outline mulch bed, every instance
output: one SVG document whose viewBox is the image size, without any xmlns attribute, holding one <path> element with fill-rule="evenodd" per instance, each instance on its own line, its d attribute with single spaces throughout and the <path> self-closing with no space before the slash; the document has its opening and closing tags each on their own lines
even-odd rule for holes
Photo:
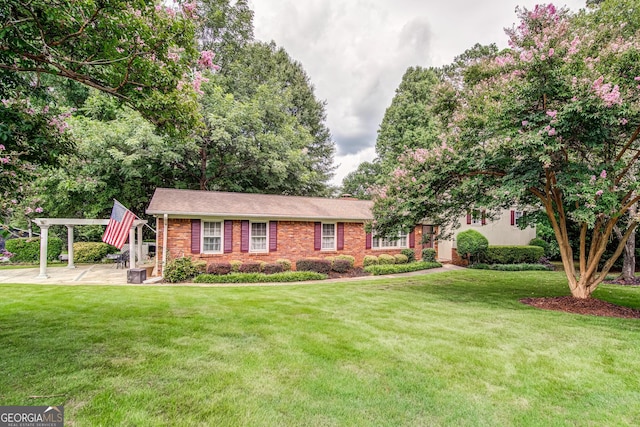
<svg viewBox="0 0 640 427">
<path fill-rule="evenodd" d="M 342 278 L 355 277 L 359 277 L 370 276 L 371 274 L 358 267 L 356 267 L 348 270 L 347 272 L 343 273 L 339 273 L 332 271 L 329 274 L 329 278 L 332 279 Z"/>
<path fill-rule="evenodd" d="M 607 280 L 603 283 L 629 286 L 640 286 L 640 277 L 636 277 L 633 279 L 626 280 L 624 279 Z"/>
<path fill-rule="evenodd" d="M 563 297 L 529 298 L 521 299 L 520 302 L 541 309 L 559 311 L 587 315 L 623 318 L 629 318 L 640 319 L 640 310 L 633 309 L 628 307 L 620 306 L 604 301 L 593 298 L 583 299 L 578 299 L 568 295 Z"/>
</svg>

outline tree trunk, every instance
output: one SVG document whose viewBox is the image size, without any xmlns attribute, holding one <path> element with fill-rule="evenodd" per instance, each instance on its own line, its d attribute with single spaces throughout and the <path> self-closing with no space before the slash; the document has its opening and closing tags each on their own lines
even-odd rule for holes
<svg viewBox="0 0 640 427">
<path fill-rule="evenodd" d="M 626 281 L 631 281 L 635 279 L 635 240 L 636 232 L 634 231 L 629 237 L 625 245 L 623 256 L 623 263 L 621 275 L 616 279 Z M 630 206 L 629 214 L 634 217 L 637 213 L 637 204 Z M 618 239 L 622 239 L 622 233 L 617 226 L 614 230 Z"/>
<path fill-rule="evenodd" d="M 623 263 L 621 275 L 618 278 L 619 280 L 630 281 L 634 280 L 635 276 L 635 231 L 629 238 L 626 243 L 623 254 Z"/>
</svg>

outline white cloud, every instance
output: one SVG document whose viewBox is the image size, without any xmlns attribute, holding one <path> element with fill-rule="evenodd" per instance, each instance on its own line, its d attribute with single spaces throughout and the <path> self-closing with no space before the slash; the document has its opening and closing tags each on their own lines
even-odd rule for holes
<svg viewBox="0 0 640 427">
<path fill-rule="evenodd" d="M 254 22 L 256 39 L 267 41 L 273 40 L 303 65 L 316 89 L 316 97 L 327 102 L 327 123 L 338 146 L 336 162 L 341 164 L 332 182 L 339 184 L 343 176 L 357 167 L 356 159 L 371 160 L 378 127 L 408 66 L 437 66 L 449 63 L 458 55 L 476 43 L 488 44 L 494 42 L 502 47 L 506 46 L 505 27 L 511 27 L 516 21 L 515 7 L 522 4 L 531 10 L 538 0 L 448 0 L 444 2 L 417 0 L 307 0 L 298 1 L 266 0 L 252 0 L 251 6 L 255 13 Z M 574 12 L 585 5 L 584 0 L 567 0 L 567 4 Z"/>
</svg>

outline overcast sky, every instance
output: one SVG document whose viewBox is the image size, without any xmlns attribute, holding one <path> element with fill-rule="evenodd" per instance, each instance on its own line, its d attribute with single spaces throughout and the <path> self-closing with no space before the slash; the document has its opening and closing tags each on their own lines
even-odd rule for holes
<svg viewBox="0 0 640 427">
<path fill-rule="evenodd" d="M 374 149 L 378 127 L 408 66 L 439 66 L 452 62 L 453 58 L 476 43 L 487 44 L 494 42 L 500 47 L 506 47 L 508 42 L 503 28 L 512 26 L 516 21 L 515 7 L 519 5 L 531 9 L 541 1 L 527 0 L 249 0 L 254 13 L 255 38 L 266 42 L 273 41 L 285 48 L 292 58 L 302 64 L 315 88 L 316 97 L 327 102 L 327 123 L 337 147 L 335 162 L 338 167 L 333 183 L 340 184 L 344 176 L 357 168 L 359 162 L 372 160 L 375 156 Z M 556 6 L 566 6 L 574 12 L 585 6 L 585 0 L 565 0 L 556 2 Z"/>
</svg>

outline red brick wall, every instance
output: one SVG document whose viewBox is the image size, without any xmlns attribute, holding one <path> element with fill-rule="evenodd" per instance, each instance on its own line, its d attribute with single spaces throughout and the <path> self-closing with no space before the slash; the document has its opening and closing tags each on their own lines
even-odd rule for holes
<svg viewBox="0 0 640 427">
<path fill-rule="evenodd" d="M 355 256 L 355 266 L 362 266 L 365 255 L 396 254 L 400 253 L 402 249 L 366 249 L 366 235 L 363 223 L 344 223 L 344 249 L 334 251 L 314 250 L 314 222 L 294 221 L 278 221 L 277 230 L 277 250 L 266 253 L 255 253 L 241 252 L 241 221 L 233 220 L 233 252 L 224 254 L 195 254 L 191 252 L 191 219 L 168 219 L 168 259 L 188 256 L 195 260 L 204 260 L 209 263 L 236 260 L 244 262 L 273 262 L 279 259 L 288 259 L 294 267 L 298 259 L 314 257 L 323 258 L 342 254 Z M 157 221 L 157 258 L 162 261 L 163 251 L 163 235 L 164 229 L 163 218 Z M 422 227 L 418 225 L 415 229 L 415 248 L 416 260 L 421 258 Z M 158 269 L 161 270 L 161 262 Z"/>
</svg>

